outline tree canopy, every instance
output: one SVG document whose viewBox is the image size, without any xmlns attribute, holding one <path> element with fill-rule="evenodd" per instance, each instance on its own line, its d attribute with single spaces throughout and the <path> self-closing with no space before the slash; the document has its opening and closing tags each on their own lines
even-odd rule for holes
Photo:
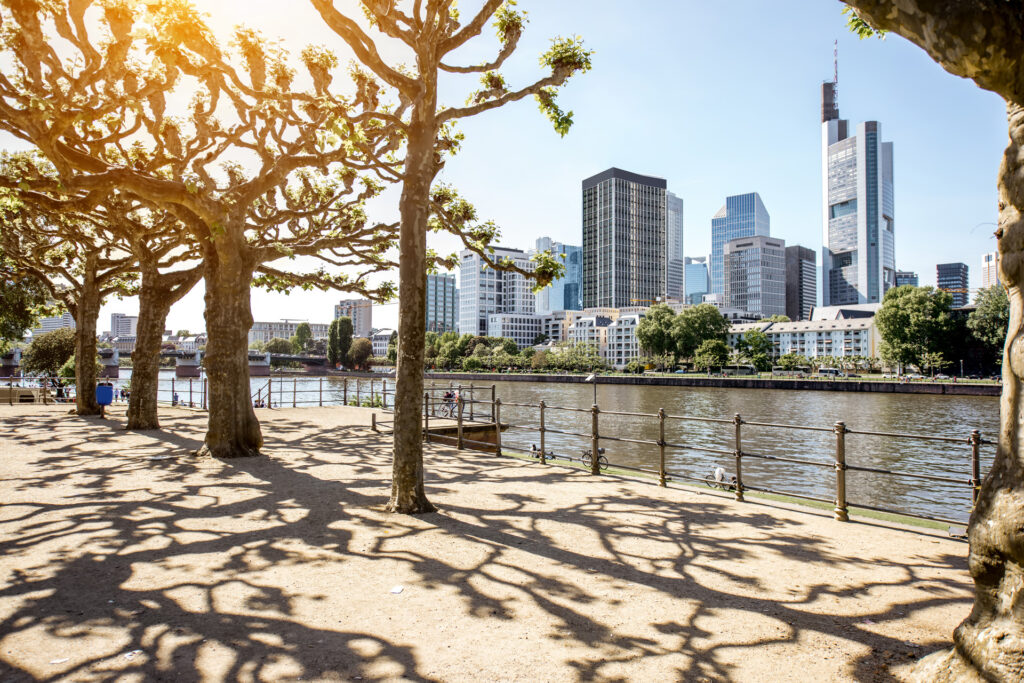
<svg viewBox="0 0 1024 683">
<path fill-rule="evenodd" d="M 1001 365 L 1009 321 L 1009 299 L 1005 289 L 998 284 L 979 292 L 976 301 L 976 308 L 968 317 L 967 325 L 973 336 L 982 343 L 991 361 Z"/>
<path fill-rule="evenodd" d="M 890 289 L 883 298 L 883 305 L 874 318 L 882 339 L 881 355 L 888 362 L 903 365 L 911 364 L 919 367 L 923 364 L 925 353 L 941 352 L 948 340 L 952 324 L 950 312 L 953 297 L 948 293 L 929 287 L 917 287 L 906 285 Z"/>
<path fill-rule="evenodd" d="M 62 328 L 35 336 L 21 357 L 21 368 L 23 372 L 51 377 L 57 376 L 64 364 L 75 355 L 76 334 L 72 328 Z"/>
</svg>

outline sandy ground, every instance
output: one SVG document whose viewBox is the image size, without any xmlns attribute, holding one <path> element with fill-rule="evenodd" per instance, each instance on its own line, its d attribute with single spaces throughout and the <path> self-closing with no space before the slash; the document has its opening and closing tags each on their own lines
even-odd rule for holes
<svg viewBox="0 0 1024 683">
<path fill-rule="evenodd" d="M 965 567 L 966 545 L 923 530 L 871 522 L 838 523 L 827 513 L 767 502 L 738 503 L 712 490 L 675 489 L 436 446 L 427 447 L 428 493 L 441 512 L 417 518 L 384 514 L 390 471 L 387 439 L 368 430 L 370 409 L 336 408 L 260 411 L 266 440 L 265 457 L 225 462 L 188 456 L 200 443 L 206 415 L 168 409 L 160 432 L 127 433 L 119 410 L 106 420 L 66 416 L 60 408 L 0 407 L 0 680 L 102 681 L 189 680 L 660 681 L 893 680 L 916 657 L 941 647 L 969 609 L 970 584 Z"/>
</svg>

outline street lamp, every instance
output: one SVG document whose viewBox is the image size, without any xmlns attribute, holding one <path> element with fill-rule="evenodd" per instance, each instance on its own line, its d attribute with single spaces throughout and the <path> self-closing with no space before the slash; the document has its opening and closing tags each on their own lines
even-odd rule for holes
<svg viewBox="0 0 1024 683">
<path fill-rule="evenodd" d="M 593 383 L 593 405 L 597 405 L 597 392 L 596 373 L 591 373 L 584 381 L 587 383 Z"/>
</svg>

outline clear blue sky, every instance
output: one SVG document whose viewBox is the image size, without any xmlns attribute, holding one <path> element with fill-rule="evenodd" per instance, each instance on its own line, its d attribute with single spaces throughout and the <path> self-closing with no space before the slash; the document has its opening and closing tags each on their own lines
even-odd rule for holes
<svg viewBox="0 0 1024 683">
<path fill-rule="evenodd" d="M 872 119 L 881 122 L 884 139 L 895 143 L 896 267 L 919 272 L 922 284 L 934 284 L 936 262 L 963 261 L 970 265 L 972 286 L 980 286 L 980 254 L 995 249 L 994 225 L 997 215 L 996 173 L 1007 138 L 1003 100 L 943 71 L 925 53 L 898 36 L 860 41 L 846 30 L 840 2 L 813 0 L 768 3 L 761 0 L 697 1 L 519 0 L 531 18 L 515 61 L 504 71 L 512 84 L 521 84 L 540 73 L 536 58 L 552 36 L 579 34 L 595 52 L 593 72 L 577 77 L 561 96 L 562 105 L 575 111 L 575 126 L 565 140 L 558 137 L 530 99 L 464 122 L 464 150 L 447 166 L 442 178 L 457 185 L 483 216 L 503 225 L 506 246 L 528 248 L 544 234 L 574 245 L 581 242 L 580 180 L 611 166 L 666 178 L 670 189 L 685 200 L 685 254 L 705 255 L 710 247 L 710 220 L 729 194 L 758 191 L 770 213 L 773 235 L 820 251 L 821 244 L 820 82 L 832 78 L 833 41 L 838 38 L 840 115 L 854 123 Z M 288 18 L 281 18 L 279 2 L 231 0 L 223 6 L 269 33 L 284 34 L 289 43 L 337 42 L 318 30 L 304 3 L 289 3 Z M 254 293 L 253 309 L 256 319 L 302 318 L 327 323 L 339 293 L 295 293 L 289 296 Z M 169 327 L 202 329 L 202 294 L 200 287 L 172 310 Z M 375 326 L 395 325 L 395 305 L 374 310 Z M 461 89 L 446 88 L 449 102 L 460 103 L 475 84 L 468 78 Z M 103 311 L 134 311 L 134 301 L 113 301 Z M 466 15 L 479 3 L 465 0 L 460 7 Z"/>
</svg>

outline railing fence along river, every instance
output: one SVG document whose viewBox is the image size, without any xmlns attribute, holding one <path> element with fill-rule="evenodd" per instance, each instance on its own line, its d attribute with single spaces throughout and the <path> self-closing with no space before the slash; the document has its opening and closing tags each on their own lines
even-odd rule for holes
<svg viewBox="0 0 1024 683">
<path fill-rule="evenodd" d="M 424 402 L 425 414 L 437 419 L 447 406 L 443 393 L 458 391 L 463 424 L 494 425 L 496 412 L 503 429 L 489 436 L 489 448 L 531 453 L 544 461 L 579 464 L 585 450 L 598 453 L 611 469 L 704 486 L 717 467 L 727 470 L 726 483 L 736 476 L 738 499 L 746 492 L 773 493 L 832 505 L 841 519 L 851 507 L 904 515 L 953 524 L 965 524 L 970 512 L 973 492 L 994 458 L 993 440 L 998 424 L 998 398 L 857 394 L 741 389 L 706 389 L 601 385 L 596 412 L 590 385 L 508 383 L 483 386 L 428 382 Z M 252 378 L 252 401 L 273 408 L 349 404 L 375 406 L 388 413 L 393 406 L 394 380 L 386 378 L 304 377 Z M 160 382 L 159 401 L 201 408 L 205 407 L 205 380 L 162 377 Z M 127 378 L 114 381 L 115 389 L 128 384 Z"/>
</svg>

